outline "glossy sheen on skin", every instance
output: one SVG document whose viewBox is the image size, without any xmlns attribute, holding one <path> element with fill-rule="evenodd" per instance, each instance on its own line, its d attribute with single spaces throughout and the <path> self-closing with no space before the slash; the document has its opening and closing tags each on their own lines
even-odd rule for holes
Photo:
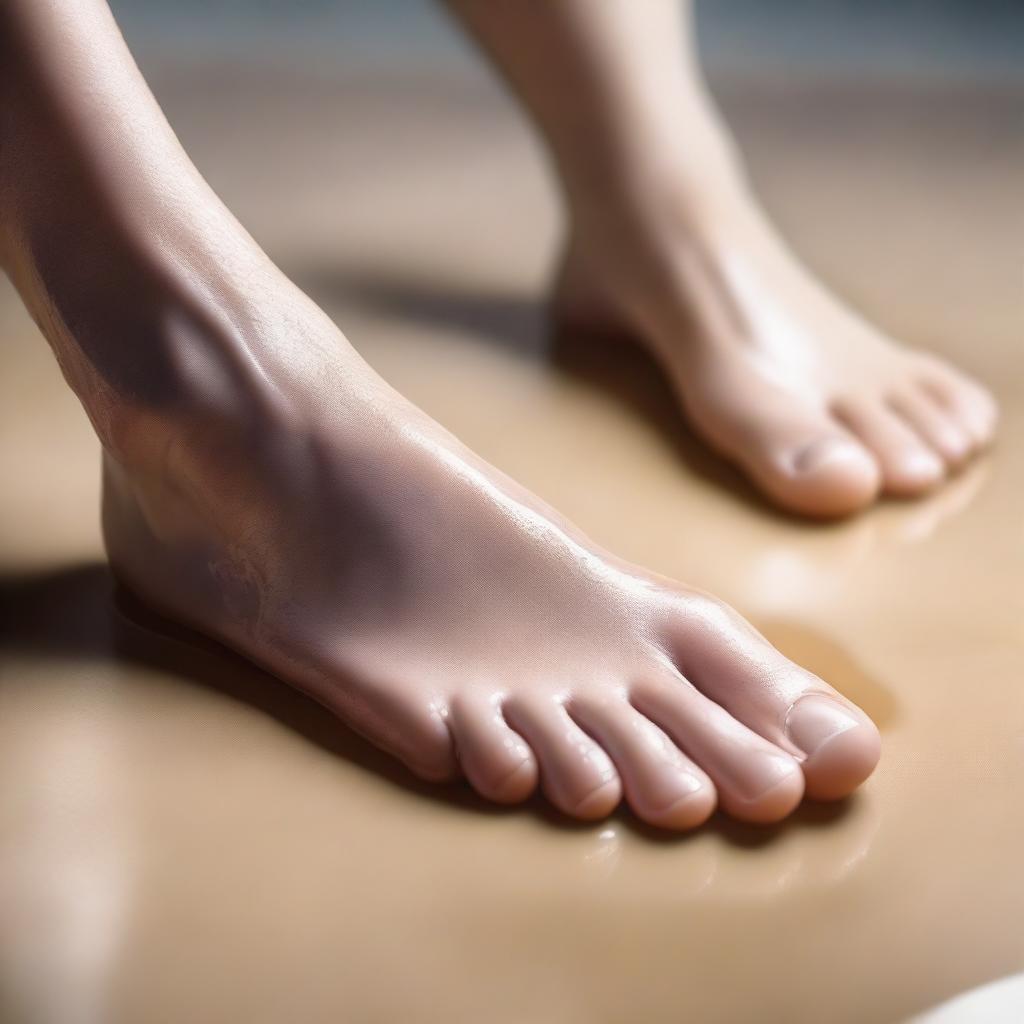
<svg viewBox="0 0 1024 1024">
<path fill-rule="evenodd" d="M 217 201 L 181 152 L 127 54 L 107 10 L 98 1 L 68 10 L 53 2 L 12 7 L 13 68 L 3 93 L 14 144 L 4 166 L 6 263 L 105 445 L 104 532 L 113 569 L 122 580 L 160 610 L 223 641 L 332 708 L 342 719 L 428 779 L 446 779 L 461 769 L 480 792 L 498 801 L 522 800 L 539 781 L 555 806 L 582 819 L 606 815 L 624 795 L 641 819 L 667 828 L 693 828 L 718 805 L 743 820 L 772 822 L 788 814 L 804 795 L 839 798 L 868 777 L 879 755 L 879 734 L 865 715 L 816 678 L 785 659 L 734 613 L 711 599 L 616 560 L 465 448 L 375 376 L 319 310 L 275 269 Z M 51 157 L 53 180 L 40 187 L 34 160 Z"/>
<path fill-rule="evenodd" d="M 710 598 L 620 562 L 597 548 L 553 511 L 475 456 L 366 371 L 339 430 L 334 410 L 303 407 L 304 425 L 288 439 L 264 422 L 247 434 L 244 447 L 174 444 L 159 473 L 131 470 L 108 455 L 104 523 L 111 563 L 121 579 L 161 610 L 222 640 L 331 707 L 348 723 L 427 779 L 446 779 L 461 770 L 482 794 L 501 803 L 522 800 L 539 780 L 552 803 L 570 815 L 589 819 L 609 813 L 624 795 L 640 818 L 666 828 L 693 828 L 717 806 L 744 820 L 773 822 L 789 813 L 805 793 L 828 800 L 849 794 L 870 772 L 878 757 L 878 734 L 867 718 L 820 680 L 786 660 L 733 611 Z"/>
<path fill-rule="evenodd" d="M 716 450 L 738 465 L 769 499 L 787 510 L 814 517 L 841 516 L 862 508 L 882 494 L 911 497 L 927 492 L 993 440 L 996 404 L 984 388 L 939 358 L 899 347 L 839 302 L 800 265 L 770 224 L 749 190 L 737 155 L 700 78 L 689 23 L 689 5 L 673 0 L 593 4 L 587 0 L 565 0 L 540 6 L 524 18 L 516 0 L 452 0 L 502 67 L 548 139 L 571 211 L 571 238 L 556 292 L 554 321 L 574 335 L 622 335 L 642 343 L 663 367 L 691 424 Z"/>
</svg>

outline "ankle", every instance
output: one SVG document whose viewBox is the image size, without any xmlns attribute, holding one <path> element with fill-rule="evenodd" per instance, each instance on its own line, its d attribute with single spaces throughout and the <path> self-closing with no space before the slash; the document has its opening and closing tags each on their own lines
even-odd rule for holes
<svg viewBox="0 0 1024 1024">
<path fill-rule="evenodd" d="M 614 219 L 627 223 L 638 219 L 655 220 L 669 208 L 695 218 L 735 202 L 736 197 L 748 193 L 745 170 L 738 150 L 713 109 L 693 102 L 694 112 L 681 114 L 671 129 L 623 132 L 607 153 L 595 152 L 584 154 L 584 158 L 560 159 L 559 168 L 572 221 L 586 223 Z"/>
<path fill-rule="evenodd" d="M 296 337 L 281 338 L 282 329 L 297 335 L 296 322 L 310 323 L 308 304 L 254 245 L 238 244 L 230 250 L 193 243 L 184 249 L 152 243 L 140 233 L 122 232 L 105 220 L 96 229 L 105 236 L 91 253 L 66 243 L 66 231 L 42 231 L 18 236 L 15 281 L 59 361 L 63 374 L 85 408 L 107 452 L 124 465 L 146 463 L 170 437 L 204 425 L 245 433 L 246 425 L 276 419 L 284 423 L 301 412 L 283 398 L 295 390 L 287 386 L 286 344 L 294 348 Z"/>
</svg>

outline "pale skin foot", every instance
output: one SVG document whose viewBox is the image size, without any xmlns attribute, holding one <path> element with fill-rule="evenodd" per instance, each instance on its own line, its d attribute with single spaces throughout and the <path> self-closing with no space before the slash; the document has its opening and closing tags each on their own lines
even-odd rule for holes
<svg viewBox="0 0 1024 1024">
<path fill-rule="evenodd" d="M 501 803 L 523 800 L 539 782 L 551 803 L 575 818 L 602 818 L 624 797 L 640 819 L 657 826 L 683 830 L 701 824 L 717 806 L 743 821 L 775 822 L 792 812 L 804 794 L 828 800 L 848 795 L 872 771 L 879 753 L 878 733 L 865 715 L 820 680 L 783 657 L 735 612 L 713 599 L 614 558 L 384 385 L 311 307 L 299 324 L 302 342 L 340 353 L 317 364 L 312 373 L 346 380 L 342 393 L 310 398 L 312 380 L 254 346 L 246 352 L 258 367 L 244 413 L 196 407 L 164 420 L 127 413 L 122 437 L 167 435 L 156 462 L 147 451 L 107 450 L 104 523 L 111 565 L 122 581 L 166 614 L 214 636 L 327 705 L 344 721 L 428 780 L 464 775 L 483 796 Z M 275 306 L 300 311 L 305 303 L 281 280 L 274 289 Z M 204 350 L 181 358 L 217 363 L 221 339 L 203 339 Z M 294 344 L 296 328 L 273 349 Z M 274 394 L 258 394 L 266 380 Z"/>
<path fill-rule="evenodd" d="M 310 305 L 268 270 L 274 309 L 296 326 L 264 351 L 265 338 L 245 350 L 256 369 L 239 410 L 210 409 L 190 395 L 168 421 L 128 413 L 121 438 L 143 433 L 161 454 L 108 449 L 103 520 L 111 563 L 121 580 L 166 614 L 210 634 L 324 703 L 355 729 L 429 780 L 463 774 L 483 796 L 505 804 L 523 800 L 539 782 L 552 804 L 576 818 L 603 818 L 624 797 L 640 819 L 660 827 L 685 830 L 703 822 L 717 806 L 745 822 L 776 822 L 791 812 L 805 793 L 822 800 L 844 797 L 868 776 L 879 755 L 878 733 L 866 716 L 819 679 L 787 660 L 735 612 L 711 598 L 614 558 L 388 388 Z M 227 339 L 190 340 L 180 358 L 215 366 Z M 299 335 L 302 345 L 325 354 L 298 370 L 277 360 Z M 315 380 L 343 379 L 344 389 L 316 395 Z"/>
<path fill-rule="evenodd" d="M 930 491 L 993 440 L 996 405 L 986 389 L 942 359 L 896 344 L 837 300 L 799 263 L 770 224 L 750 192 L 729 139 L 704 89 L 692 50 L 688 8 L 677 0 L 614 1 L 554 0 L 525 14 L 515 0 L 451 0 L 451 4 L 490 51 L 548 138 L 571 216 L 570 240 L 553 302 L 556 324 L 579 334 L 628 336 L 647 348 L 664 368 L 690 424 L 711 446 L 742 469 L 768 499 L 789 511 L 816 517 L 845 516 L 884 495 L 911 497 Z"/>
<path fill-rule="evenodd" d="M 100 0 L 14 0 L 3 11 L 0 92 L 6 134 L 0 157 L 4 262 L 90 417 L 104 446 L 104 530 L 112 567 L 121 580 L 160 611 L 219 640 L 331 708 L 339 718 L 428 779 L 466 778 L 485 797 L 502 803 L 523 800 L 539 785 L 554 805 L 578 819 L 601 818 L 624 798 L 643 821 L 669 829 L 692 829 L 719 807 L 746 822 L 776 822 L 803 798 L 844 798 L 872 772 L 879 754 L 879 734 L 865 714 L 821 680 L 786 659 L 735 613 L 710 597 L 617 560 L 459 442 L 376 377 L 324 315 L 277 270 L 213 195 L 177 145 Z"/>
</svg>

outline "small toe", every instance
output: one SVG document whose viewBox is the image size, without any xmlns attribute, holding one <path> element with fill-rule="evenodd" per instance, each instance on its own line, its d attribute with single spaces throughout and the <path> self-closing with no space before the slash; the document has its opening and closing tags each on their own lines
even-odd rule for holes
<svg viewBox="0 0 1024 1024">
<path fill-rule="evenodd" d="M 508 701 L 504 708 L 504 716 L 509 725 L 527 740 L 539 761 L 541 786 L 551 803 L 570 816 L 587 820 L 605 817 L 616 807 L 622 797 L 622 785 L 614 765 L 606 752 L 573 721 L 562 704 L 556 700 L 515 698 Z"/>
<path fill-rule="evenodd" d="M 793 811 L 802 798 L 804 785 L 799 765 L 792 756 L 746 726 L 724 708 L 696 690 L 688 681 L 679 676 L 637 685 L 632 694 L 632 701 L 639 710 L 662 728 L 713 780 L 722 809 L 735 818 L 754 823 L 771 823 L 779 821 Z"/>
<path fill-rule="evenodd" d="M 655 826 L 679 830 L 691 829 L 703 823 L 714 810 L 716 799 L 715 787 L 706 774 L 679 750 L 664 732 L 641 714 L 622 695 L 602 700 L 574 700 L 568 706 L 569 713 L 580 726 L 597 739 L 612 757 L 622 781 L 626 800 L 639 818 Z"/>
<path fill-rule="evenodd" d="M 966 462 L 975 447 L 970 432 L 925 391 L 916 389 L 907 389 L 893 395 L 888 403 L 891 409 L 904 420 L 919 437 L 942 458 L 949 467 L 958 468 Z"/>
<path fill-rule="evenodd" d="M 499 803 L 515 803 L 526 799 L 536 787 L 538 768 L 533 753 L 526 741 L 509 727 L 502 714 L 497 697 L 480 697 L 467 695 L 452 701 L 449 713 L 449 724 L 454 736 L 458 760 L 470 783 L 483 796 Z"/>
<path fill-rule="evenodd" d="M 359 731 L 370 741 L 399 758 L 415 774 L 428 782 L 447 782 L 459 777 L 459 769 L 451 733 L 446 721 L 444 710 L 426 701 L 413 701 L 388 695 L 379 697 L 379 702 L 369 720 L 358 723 Z M 378 723 L 388 723 L 386 728 Z"/>
<path fill-rule="evenodd" d="M 972 438 L 977 448 L 983 448 L 990 444 L 994 438 L 998 419 L 998 406 L 992 394 L 978 383 L 942 363 L 937 363 L 922 377 L 922 387 L 948 412 L 955 417 Z"/>
<path fill-rule="evenodd" d="M 914 430 L 882 402 L 852 401 L 838 401 L 834 408 L 836 414 L 874 455 L 881 470 L 884 492 L 893 496 L 915 496 L 926 492 L 936 486 L 945 476 L 945 464 L 937 452 L 923 442 Z"/>
</svg>

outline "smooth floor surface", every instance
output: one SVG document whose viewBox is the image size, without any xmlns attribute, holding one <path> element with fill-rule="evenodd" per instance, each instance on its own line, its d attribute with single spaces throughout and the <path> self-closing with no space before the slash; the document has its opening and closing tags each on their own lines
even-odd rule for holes
<svg viewBox="0 0 1024 1024">
<path fill-rule="evenodd" d="M 461 786 L 425 788 L 336 724 L 326 712 L 224 652 L 163 633 L 111 588 L 98 535 L 98 447 L 53 361 L 7 285 L 0 287 L 0 1014 L 5 1022 L 359 1022 L 898 1021 L 1024 967 L 1024 679 L 1024 454 L 1020 257 L 1024 158 L 1019 89 L 736 82 L 722 91 L 764 195 L 798 248 L 823 275 L 891 331 L 956 359 L 994 388 L 1005 409 L 1000 448 L 925 502 L 886 505 L 841 526 L 807 526 L 774 514 L 687 434 L 651 367 L 628 352 L 549 343 L 541 300 L 558 233 L 557 210 L 536 150 L 514 112 L 488 81 L 404 72 L 387 79 L 323 68 L 183 68 L 143 62 L 170 117 L 202 169 L 263 245 L 332 314 L 375 367 L 457 434 L 622 555 L 726 597 L 783 649 L 857 700 L 882 726 L 885 748 L 878 775 L 846 806 L 807 807 L 779 829 L 741 828 L 719 819 L 689 838 L 657 835 L 623 813 L 596 825 L 569 825 L 537 801 L 517 810 L 493 810 Z"/>
</svg>

